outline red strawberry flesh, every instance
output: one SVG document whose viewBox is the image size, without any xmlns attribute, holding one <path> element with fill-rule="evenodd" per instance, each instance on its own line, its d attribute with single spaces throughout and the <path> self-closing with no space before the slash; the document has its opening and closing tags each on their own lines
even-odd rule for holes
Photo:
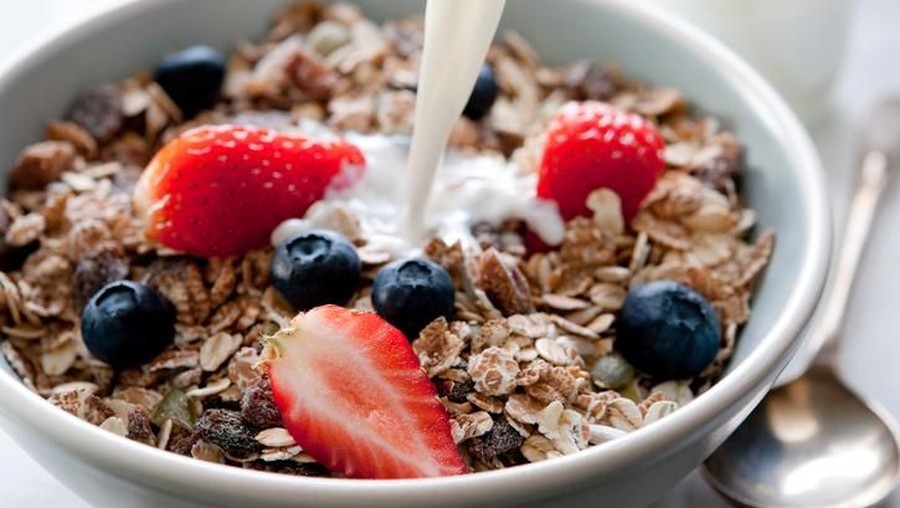
<svg viewBox="0 0 900 508">
<path fill-rule="evenodd" d="M 639 209 L 642 202 L 654 187 L 665 166 L 663 155 L 665 144 L 661 135 L 649 121 L 636 114 L 619 110 L 607 104 L 595 102 L 572 102 L 565 105 L 550 126 L 539 172 L 537 196 L 555 200 L 564 219 L 569 220 L 579 216 L 591 216 L 586 201 L 591 192 L 599 188 L 607 188 L 617 193 L 622 203 L 623 217 L 628 224 Z"/>
<path fill-rule="evenodd" d="M 406 337 L 376 314 L 349 310 L 335 306 L 323 306 L 298 316 L 272 339 L 264 355 L 274 395 L 287 429 L 301 447 L 325 466 L 350 478 L 382 479 L 428 477 L 466 473 L 466 466 L 451 436 L 448 415 L 437 398 L 436 390 L 423 371 Z"/>
<path fill-rule="evenodd" d="M 241 254 L 267 244 L 272 230 L 285 219 L 303 216 L 311 205 L 325 196 L 326 192 L 347 167 L 363 167 L 365 158 L 356 147 L 341 140 L 312 140 L 300 134 L 279 132 L 248 126 L 223 125 L 200 127 L 186 132 L 162 148 L 144 171 L 136 187 L 134 199 L 136 210 L 147 217 L 147 236 L 172 249 L 203 257 L 221 257 Z"/>
</svg>

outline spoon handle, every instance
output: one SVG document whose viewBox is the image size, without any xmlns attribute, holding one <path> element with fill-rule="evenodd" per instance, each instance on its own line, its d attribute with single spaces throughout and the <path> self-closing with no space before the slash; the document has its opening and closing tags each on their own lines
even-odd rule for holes
<svg viewBox="0 0 900 508">
<path fill-rule="evenodd" d="M 888 182 L 888 170 L 889 158 L 882 150 L 871 150 L 862 158 L 857 186 L 850 207 L 843 238 L 840 246 L 832 284 L 825 303 L 823 317 L 813 338 L 821 348 L 813 363 L 834 365 L 838 346 L 838 340 L 845 316 L 847 305 L 864 247 L 867 240 L 880 199 Z"/>
</svg>

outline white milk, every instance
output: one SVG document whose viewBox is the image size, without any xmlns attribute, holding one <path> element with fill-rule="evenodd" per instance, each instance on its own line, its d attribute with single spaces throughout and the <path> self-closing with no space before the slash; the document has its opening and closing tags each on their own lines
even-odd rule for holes
<svg viewBox="0 0 900 508">
<path fill-rule="evenodd" d="M 418 86 L 413 138 L 408 164 L 407 209 L 405 213 L 407 237 L 413 242 L 423 241 L 426 234 L 423 222 L 423 215 L 431 193 L 433 180 L 447 145 L 453 125 L 460 116 L 468 100 L 500 21 L 506 0 L 428 0 L 426 9 L 424 50 Z"/>
<path fill-rule="evenodd" d="M 469 156 L 450 150 L 429 186 L 432 196 L 420 215 L 422 231 L 451 243 L 457 241 L 468 247 L 478 246 L 471 234 L 471 225 L 481 222 L 497 224 L 508 218 L 519 218 L 548 243 L 559 244 L 564 234 L 564 224 L 554 204 L 535 198 L 536 174 L 520 174 L 515 165 L 498 155 Z M 412 184 L 405 175 L 410 146 L 409 137 L 349 134 L 346 138 L 362 150 L 367 160 L 366 170 L 361 179 L 347 190 L 329 192 L 325 200 L 314 205 L 303 219 L 287 220 L 272 233 L 274 245 L 297 233 L 312 229 L 331 226 L 338 209 L 350 211 L 359 221 L 360 232 L 372 250 L 389 252 L 398 257 L 415 253 L 423 244 L 403 234 L 406 226 L 403 214 L 407 206 L 406 197 Z M 315 132 L 314 127 L 304 123 L 303 132 Z"/>
<path fill-rule="evenodd" d="M 444 157 L 451 129 L 465 107 L 496 31 L 506 0 L 427 0 L 425 42 L 418 91 L 413 137 L 348 134 L 347 139 L 358 146 L 366 156 L 367 166 L 361 180 L 348 189 L 331 193 L 310 209 L 305 218 L 286 221 L 273 232 L 272 242 L 276 245 L 291 235 L 314 228 L 331 226 L 339 209 L 349 210 L 359 221 L 361 233 L 372 249 L 387 251 L 399 256 L 415 253 L 430 236 L 437 236 L 448 242 L 460 241 L 467 246 L 476 246 L 470 231 L 473 224 L 487 222 L 496 225 L 509 218 L 521 219 L 548 244 L 560 244 L 564 234 L 564 223 L 554 204 L 535 198 L 536 175 L 521 175 L 515 166 L 499 156 L 466 156 L 452 151 Z M 305 122 L 300 130 L 316 136 L 328 135 L 321 125 Z"/>
</svg>

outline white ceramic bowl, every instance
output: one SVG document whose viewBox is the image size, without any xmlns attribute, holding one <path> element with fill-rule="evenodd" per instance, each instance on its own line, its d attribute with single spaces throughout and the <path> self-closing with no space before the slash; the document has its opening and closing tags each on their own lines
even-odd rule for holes
<svg viewBox="0 0 900 508">
<path fill-rule="evenodd" d="M 830 220 L 820 164 L 809 139 L 782 100 L 750 68 L 710 38 L 644 4 L 622 0 L 512 0 L 508 5 L 504 23 L 523 34 L 548 61 L 565 62 L 580 58 L 619 62 L 628 74 L 681 89 L 696 104 L 725 120 L 747 146 L 746 200 L 758 211 L 761 223 L 776 230 L 778 237 L 774 258 L 754 302 L 754 317 L 743 332 L 730 373 L 703 396 L 664 420 L 621 439 L 565 458 L 494 472 L 450 478 L 408 481 L 358 481 L 288 477 L 204 463 L 125 440 L 81 421 L 49 405 L 18 382 L 4 363 L 0 378 L 0 419 L 5 430 L 58 479 L 95 506 L 132 506 L 199 507 L 398 506 L 535 503 L 543 506 L 585 504 L 622 507 L 644 505 L 660 496 L 695 467 L 742 422 L 790 358 L 823 285 L 829 249 Z M 21 147 L 39 138 L 45 121 L 57 117 L 80 89 L 151 66 L 169 50 L 202 41 L 228 49 L 235 40 L 261 35 L 278 0 L 141 0 L 89 21 L 29 52 L 0 78 L 0 167 L 8 168 Z M 421 0 L 358 0 L 369 14 L 384 19 L 421 8 Z"/>
</svg>

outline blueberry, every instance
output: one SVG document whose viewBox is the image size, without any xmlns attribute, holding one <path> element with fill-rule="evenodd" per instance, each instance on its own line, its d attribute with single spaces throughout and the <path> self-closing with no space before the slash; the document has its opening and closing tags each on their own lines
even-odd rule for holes
<svg viewBox="0 0 900 508">
<path fill-rule="evenodd" d="M 664 280 L 638 285 L 631 289 L 620 310 L 616 323 L 617 338 L 615 344 L 620 353 L 639 370 L 658 379 L 688 379 L 700 374 L 713 360 L 720 346 L 721 332 L 719 320 L 715 311 L 703 297 L 690 288 L 673 281 Z"/>
<path fill-rule="evenodd" d="M 324 230 L 316 230 L 299 234 L 285 240 L 276 249 L 271 265 L 271 274 L 274 287 L 284 298 L 298 310 L 307 310 L 323 305 L 330 304 L 343 305 L 347 303 L 356 291 L 361 277 L 361 263 L 354 245 L 340 234 Z"/>
<path fill-rule="evenodd" d="M 480 71 L 472 93 L 464 110 L 463 114 L 468 118 L 476 121 L 482 119 L 489 113 L 495 102 L 499 94 L 499 86 L 495 75 L 492 69 L 489 65 L 485 64 Z"/>
<path fill-rule="evenodd" d="M 217 98 L 225 76 L 226 60 L 222 53 L 210 46 L 196 45 L 169 55 L 162 60 L 155 72 L 155 79 L 187 117 L 192 117 L 202 110 L 211 107 Z"/>
<path fill-rule="evenodd" d="M 139 366 L 152 360 L 174 341 L 176 311 L 169 302 L 148 286 L 130 281 L 119 281 L 108 284 L 95 293 L 83 310 L 81 327 L 84 343 L 93 356 L 117 369 Z"/>
<path fill-rule="evenodd" d="M 372 302 L 376 311 L 389 322 L 410 338 L 416 337 L 422 329 L 438 317 L 450 318 L 453 314 L 455 294 L 452 280 L 447 271 L 440 266 L 430 261 L 422 259 L 398 260 L 381 269 L 375 278 L 372 289 Z"/>
</svg>

